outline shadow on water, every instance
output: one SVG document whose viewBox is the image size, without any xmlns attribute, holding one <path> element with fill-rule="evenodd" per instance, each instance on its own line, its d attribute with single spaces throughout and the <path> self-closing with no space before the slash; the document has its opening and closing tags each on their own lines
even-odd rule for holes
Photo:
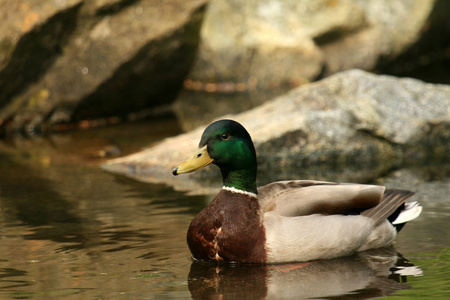
<svg viewBox="0 0 450 300">
<path fill-rule="evenodd" d="M 417 191 L 416 199 L 425 207 L 421 217 L 405 227 L 397 239 L 396 250 L 392 248 L 360 253 L 351 257 L 310 263 L 267 266 L 253 265 L 213 265 L 192 260 L 186 241 L 186 232 L 191 220 L 211 200 L 211 196 L 188 196 L 167 186 L 143 183 L 104 172 L 98 166 L 106 159 L 99 154 L 106 147 L 113 145 L 125 154 L 136 151 L 162 137 L 179 133 L 175 125 L 161 122 L 70 133 L 43 138 L 0 142 L 0 298 L 27 299 L 44 299 L 64 297 L 68 299 L 119 299 L 123 298 L 152 299 L 228 298 L 267 299 L 297 299 L 301 298 L 366 299 L 412 291 L 425 297 L 442 293 L 446 285 L 444 279 L 450 268 L 448 218 L 450 214 L 450 207 L 447 196 L 450 192 L 450 173 L 445 166 L 401 170 L 375 181 L 392 187 L 405 188 Z M 402 252 L 417 268 L 396 252 Z"/>
</svg>

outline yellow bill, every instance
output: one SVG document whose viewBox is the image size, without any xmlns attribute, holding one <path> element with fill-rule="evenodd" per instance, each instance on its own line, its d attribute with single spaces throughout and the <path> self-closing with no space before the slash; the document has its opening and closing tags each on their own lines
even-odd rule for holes
<svg viewBox="0 0 450 300">
<path fill-rule="evenodd" d="M 213 160 L 209 155 L 207 151 L 207 146 L 205 145 L 204 147 L 200 148 L 187 160 L 182 163 L 178 166 L 174 168 L 172 172 L 174 174 L 172 175 L 177 175 L 191 172 L 195 171 L 212 163 L 213 163 Z"/>
</svg>

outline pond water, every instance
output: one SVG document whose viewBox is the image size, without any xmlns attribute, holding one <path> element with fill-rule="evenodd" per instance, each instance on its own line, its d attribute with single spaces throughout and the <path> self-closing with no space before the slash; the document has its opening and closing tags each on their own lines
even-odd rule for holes
<svg viewBox="0 0 450 300">
<path fill-rule="evenodd" d="M 211 200 L 211 196 L 191 196 L 175 191 L 169 186 L 143 183 L 103 171 L 99 166 L 106 160 L 105 155 L 117 153 L 120 149 L 122 155 L 134 152 L 167 136 L 178 134 L 180 130 L 173 119 L 127 124 L 27 139 L 18 138 L 0 142 L 0 299 L 171 299 L 302 299 L 306 298 L 363 299 L 384 296 L 391 298 L 444 298 L 450 295 L 450 166 L 443 164 L 436 167 L 420 167 L 395 171 L 375 181 L 389 186 L 414 190 L 425 209 L 420 217 L 407 225 L 398 237 L 394 248 L 376 250 L 345 258 L 316 262 L 268 266 L 222 266 L 193 262 L 186 244 L 185 235 L 191 219 Z"/>
</svg>

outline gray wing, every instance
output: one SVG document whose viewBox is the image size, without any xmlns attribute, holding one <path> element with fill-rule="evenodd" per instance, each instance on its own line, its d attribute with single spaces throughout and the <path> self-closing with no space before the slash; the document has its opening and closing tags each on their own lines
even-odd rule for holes
<svg viewBox="0 0 450 300">
<path fill-rule="evenodd" d="M 359 213 L 376 206 L 381 202 L 385 190 L 384 186 L 357 184 L 336 183 L 332 182 L 301 180 L 275 182 L 258 188 L 258 196 L 260 204 L 264 212 L 274 211 L 278 214 L 284 216 L 301 216 L 319 213 L 328 215 L 335 214 L 344 214 Z"/>
</svg>

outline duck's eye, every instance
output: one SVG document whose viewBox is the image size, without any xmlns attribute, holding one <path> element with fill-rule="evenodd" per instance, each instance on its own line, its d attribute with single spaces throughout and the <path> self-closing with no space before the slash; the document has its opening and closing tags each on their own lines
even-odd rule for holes
<svg viewBox="0 0 450 300">
<path fill-rule="evenodd" d="M 221 136 L 221 139 L 224 140 L 228 140 L 230 137 L 227 133 L 223 133 Z"/>
</svg>

